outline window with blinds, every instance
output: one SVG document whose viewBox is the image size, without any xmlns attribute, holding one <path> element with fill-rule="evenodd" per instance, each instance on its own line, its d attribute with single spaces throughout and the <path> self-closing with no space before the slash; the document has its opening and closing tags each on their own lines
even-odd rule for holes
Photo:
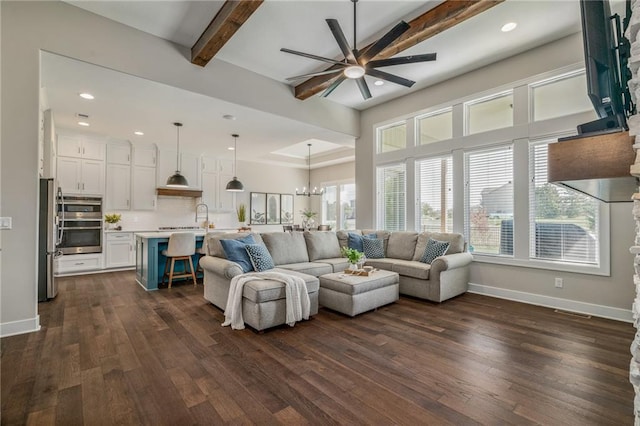
<svg viewBox="0 0 640 426">
<path fill-rule="evenodd" d="M 416 188 L 418 203 L 418 215 L 419 229 L 422 231 L 441 232 L 452 232 L 453 228 L 453 200 L 452 177 L 452 156 L 443 157 L 423 159 L 416 162 Z"/>
<path fill-rule="evenodd" d="M 400 231 L 406 229 L 406 171 L 405 164 L 398 164 L 377 168 L 377 186 L 378 192 L 377 197 L 378 225 L 379 229 L 384 229 L 390 231 Z"/>
<path fill-rule="evenodd" d="M 582 194 L 547 183 L 547 148 L 550 141 L 530 143 L 530 188 L 529 192 L 530 204 L 530 258 L 589 264 L 599 264 L 598 201 Z"/>
<path fill-rule="evenodd" d="M 509 92 L 490 97 L 465 103 L 467 128 L 466 129 L 468 135 L 509 127 L 513 126 L 513 93 Z"/>
<path fill-rule="evenodd" d="M 340 186 L 340 229 L 349 230 L 356 229 L 356 187 L 355 183 L 350 183 L 341 185 Z"/>
<path fill-rule="evenodd" d="M 488 150 L 467 152 L 465 155 L 465 234 L 471 250 L 477 253 L 509 256 L 513 255 L 513 221 L 514 203 L 513 180 L 513 154 L 512 145 Z"/>
<path fill-rule="evenodd" d="M 439 111 L 423 116 L 416 118 L 419 138 L 419 144 L 423 145 L 439 141 L 451 139 L 453 127 L 452 122 L 452 108 L 447 108 L 449 109 Z"/>
<path fill-rule="evenodd" d="M 378 153 L 383 153 L 406 148 L 406 122 L 398 123 L 378 129 L 378 144 L 377 142 Z"/>
<path fill-rule="evenodd" d="M 331 186 L 325 186 L 324 188 L 325 190 L 322 196 L 322 224 L 329 225 L 333 226 L 331 227 L 336 229 L 337 223 L 337 188 L 336 184 Z"/>
</svg>

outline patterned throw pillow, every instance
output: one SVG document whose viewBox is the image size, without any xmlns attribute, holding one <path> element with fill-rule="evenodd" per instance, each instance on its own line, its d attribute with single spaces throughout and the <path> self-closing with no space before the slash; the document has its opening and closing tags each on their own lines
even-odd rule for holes
<svg viewBox="0 0 640 426">
<path fill-rule="evenodd" d="M 250 235 L 239 239 L 221 239 L 220 243 L 228 260 L 238 263 L 245 273 L 253 270 L 250 258 L 244 247 L 248 244 L 256 244 L 255 239 Z"/>
<path fill-rule="evenodd" d="M 251 262 L 255 271 L 260 272 L 267 270 L 273 269 L 275 267 L 274 262 L 268 250 L 265 246 L 257 244 L 248 244 L 245 248 L 251 260 Z"/>
<path fill-rule="evenodd" d="M 431 264 L 436 258 L 445 254 L 449 247 L 450 243 L 434 240 L 430 238 L 427 243 L 424 254 L 420 260 L 423 263 Z"/>
<path fill-rule="evenodd" d="M 363 241 L 363 250 L 366 258 L 371 259 L 377 259 L 385 257 L 384 250 L 384 240 L 375 238 L 363 238 L 362 243 Z"/>
</svg>

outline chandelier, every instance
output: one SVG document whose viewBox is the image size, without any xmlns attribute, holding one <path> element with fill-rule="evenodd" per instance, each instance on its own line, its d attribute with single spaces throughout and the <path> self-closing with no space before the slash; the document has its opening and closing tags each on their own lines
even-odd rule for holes
<svg viewBox="0 0 640 426">
<path fill-rule="evenodd" d="M 305 196 L 309 197 L 314 196 L 321 196 L 324 192 L 324 188 L 322 188 L 318 191 L 317 187 L 315 187 L 311 190 L 310 180 L 311 168 L 311 152 L 310 154 L 311 147 L 311 143 L 307 144 L 308 148 L 308 187 L 303 187 L 301 193 L 296 187 L 296 195 L 301 196 Z"/>
</svg>

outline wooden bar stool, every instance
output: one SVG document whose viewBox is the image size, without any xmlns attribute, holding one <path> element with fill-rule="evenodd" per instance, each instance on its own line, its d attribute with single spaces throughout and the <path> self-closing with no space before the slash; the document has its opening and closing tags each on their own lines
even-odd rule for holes
<svg viewBox="0 0 640 426">
<path fill-rule="evenodd" d="M 195 254 L 195 234 L 187 232 L 177 232 L 171 234 L 169 240 L 167 249 L 162 251 L 162 254 L 167 257 L 162 282 L 163 285 L 168 274 L 169 280 L 168 287 L 171 288 L 173 278 L 186 278 L 191 277 L 195 286 L 197 283 L 191 256 Z M 179 274 L 174 274 L 175 262 L 180 259 L 183 263 L 184 272 Z M 187 260 L 190 268 L 187 272 Z M 169 269 L 169 259 L 171 259 L 171 265 Z"/>
</svg>

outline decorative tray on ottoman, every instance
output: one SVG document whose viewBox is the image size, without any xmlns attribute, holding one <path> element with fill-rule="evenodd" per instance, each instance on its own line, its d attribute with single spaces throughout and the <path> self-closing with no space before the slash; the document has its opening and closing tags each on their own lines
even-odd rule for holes
<svg viewBox="0 0 640 426">
<path fill-rule="evenodd" d="M 345 272 L 344 273 L 348 275 L 365 276 L 369 276 L 373 274 L 376 270 L 377 269 L 370 270 L 370 271 L 362 269 L 352 270 L 347 269 L 343 271 Z"/>
</svg>

